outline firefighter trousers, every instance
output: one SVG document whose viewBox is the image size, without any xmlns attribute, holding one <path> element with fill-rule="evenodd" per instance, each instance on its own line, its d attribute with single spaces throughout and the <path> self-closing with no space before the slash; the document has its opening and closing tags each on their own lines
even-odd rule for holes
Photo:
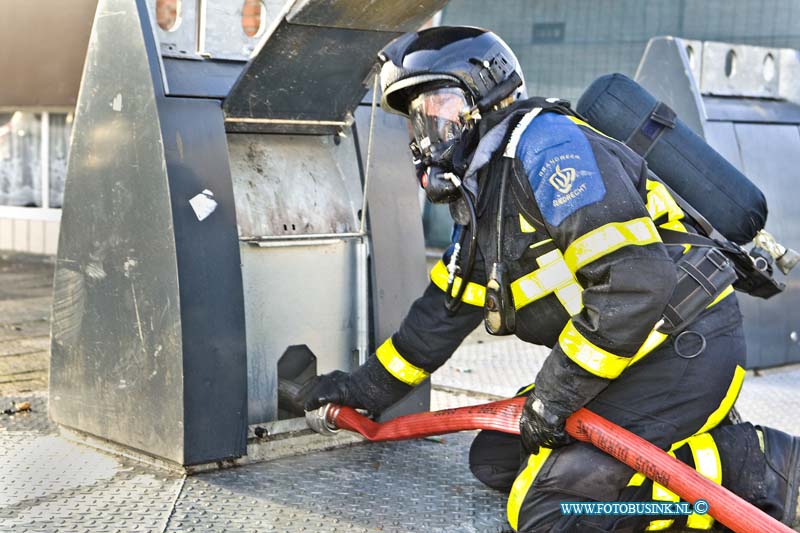
<svg viewBox="0 0 800 533">
<path fill-rule="evenodd" d="M 764 455 L 759 446 L 759 435 L 751 424 L 731 424 L 728 415 L 738 395 L 744 376 L 745 345 L 738 305 L 733 295 L 699 317 L 680 338 L 670 338 L 662 346 L 630 367 L 587 405 L 588 409 L 631 431 L 672 454 L 710 478 L 757 504 L 763 497 L 753 485 L 763 486 Z M 545 532 L 662 530 L 672 528 L 711 529 L 714 525 L 711 516 L 696 514 L 678 517 L 656 516 L 603 516 L 562 514 L 561 503 L 603 501 L 680 501 L 677 496 L 589 444 L 576 442 L 554 450 L 542 449 L 539 454 L 528 456 L 523 453 L 518 437 L 485 430 L 477 436 L 470 451 L 470 466 L 476 477 L 489 486 L 509 493 L 507 508 L 509 522 L 516 531 Z"/>
</svg>

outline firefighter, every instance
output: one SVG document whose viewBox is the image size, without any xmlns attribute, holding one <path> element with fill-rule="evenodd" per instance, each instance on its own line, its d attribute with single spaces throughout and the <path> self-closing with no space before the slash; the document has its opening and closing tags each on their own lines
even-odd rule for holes
<svg viewBox="0 0 800 533">
<path fill-rule="evenodd" d="M 800 440 L 778 431 L 733 420 L 732 408 L 743 382 L 745 353 L 741 317 L 730 281 L 708 265 L 722 265 L 708 249 L 661 242 L 659 227 L 693 234 L 696 228 L 640 157 L 621 143 L 598 132 L 572 112 L 567 101 L 527 97 L 518 61 L 507 45 L 492 32 L 470 27 L 438 27 L 398 37 L 381 54 L 382 109 L 408 117 L 413 131 L 412 151 L 420 183 L 431 202 L 448 203 L 455 222 L 453 244 L 431 272 L 431 284 L 412 306 L 400 327 L 354 373 L 335 372 L 319 377 L 305 389 L 307 411 L 331 402 L 382 413 L 441 366 L 471 331 L 483 321 L 490 334 L 515 334 L 524 341 L 552 348 L 533 384 L 519 391 L 527 397 L 520 423 L 521 437 L 486 431 L 479 433 L 470 449 L 470 467 L 479 480 L 509 494 L 507 512 L 510 525 L 517 531 L 636 531 L 682 527 L 705 530 L 714 527 L 712 517 L 563 516 L 558 503 L 584 501 L 679 501 L 676 495 L 588 444 L 571 441 L 563 429 L 567 416 L 584 406 L 653 443 L 788 525 L 796 519 Z M 686 292 L 704 294 L 694 314 L 685 312 Z M 686 283 L 698 283 L 705 291 L 687 289 Z"/>
</svg>

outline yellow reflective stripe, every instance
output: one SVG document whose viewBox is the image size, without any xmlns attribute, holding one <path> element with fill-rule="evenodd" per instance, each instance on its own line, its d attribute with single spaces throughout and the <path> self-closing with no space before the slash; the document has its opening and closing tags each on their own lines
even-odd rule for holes
<svg viewBox="0 0 800 533">
<path fill-rule="evenodd" d="M 570 115 L 566 115 L 568 119 L 578 125 L 586 127 L 598 134 L 602 136 L 615 141 L 621 144 L 618 140 L 611 137 L 607 135 L 601 131 L 595 128 L 586 122 L 576 117 Z"/>
<path fill-rule="evenodd" d="M 413 386 L 417 385 L 429 376 L 428 372 L 410 363 L 396 350 L 390 336 L 376 351 L 376 355 L 378 359 L 388 372 L 397 379 L 408 385 Z"/>
<path fill-rule="evenodd" d="M 647 194 L 647 200 L 646 207 L 652 219 L 656 220 L 662 216 L 666 215 L 669 221 L 681 220 L 684 216 L 683 212 L 667 189 L 662 183 L 652 180 L 647 180 L 646 184 Z"/>
<path fill-rule="evenodd" d="M 520 229 L 522 233 L 534 233 L 537 229 L 529 223 L 523 216 L 520 212 L 519 217 Z"/>
<path fill-rule="evenodd" d="M 629 366 L 633 364 L 651 352 L 663 343 L 669 336 L 656 330 L 652 330 L 638 351 L 631 358 L 619 356 L 594 345 L 577 331 L 570 320 L 560 335 L 559 344 L 566 355 L 584 369 L 596 375 L 609 379 L 615 379 Z"/>
<path fill-rule="evenodd" d="M 552 242 L 552 238 L 548 238 L 530 245 L 529 248 L 532 249 L 536 248 L 545 244 Z"/>
<path fill-rule="evenodd" d="M 652 219 L 655 220 L 663 216 L 667 215 L 667 221 L 658 226 L 666 229 L 679 232 L 687 233 L 686 227 L 681 221 L 684 217 L 683 211 L 663 184 L 659 182 L 651 180 L 647 180 L 646 187 L 648 191 L 647 198 L 646 207 Z M 684 253 L 688 252 L 692 246 L 688 244 L 684 244 Z"/>
<path fill-rule="evenodd" d="M 560 302 L 570 316 L 574 316 L 580 313 L 583 308 L 582 297 L 583 288 L 576 282 L 575 283 L 559 288 L 554 291 Z"/>
<path fill-rule="evenodd" d="M 551 449 L 542 447 L 538 454 L 533 454 L 529 457 L 528 462 L 524 470 L 518 475 L 513 484 L 511 490 L 507 503 L 507 517 L 510 525 L 516 532 L 518 528 L 519 514 L 524 500 L 532 484 L 541 468 L 546 460 L 550 455 Z"/>
<path fill-rule="evenodd" d="M 613 222 L 591 231 L 574 240 L 567 248 L 564 254 L 564 258 L 568 266 L 573 272 L 590 263 L 623 247 L 633 245 L 642 246 L 662 241 L 651 218 L 647 217 L 642 217 L 624 222 Z"/>
<path fill-rule="evenodd" d="M 702 433 L 693 436 L 688 439 L 688 443 L 695 463 L 695 469 L 700 473 L 717 484 L 722 484 L 722 476 L 721 463 L 718 449 L 712 436 L 708 433 Z"/>
<path fill-rule="evenodd" d="M 654 482 L 653 485 L 653 499 L 657 501 L 665 501 L 676 502 L 680 501 L 679 496 L 665 487 L 658 483 Z"/>
<path fill-rule="evenodd" d="M 581 294 L 582 290 L 574 274 L 567 266 L 560 251 L 554 250 L 536 258 L 540 268 L 512 282 L 511 289 L 516 309 L 519 309 L 554 292 L 571 316 L 579 313 L 582 308 Z"/>
<path fill-rule="evenodd" d="M 699 434 L 704 433 L 714 428 L 719 425 L 732 408 L 738 396 L 742 386 L 745 375 L 745 371 L 741 366 L 737 365 L 730 385 L 725 395 L 718 408 L 713 411 L 709 416 L 707 420 L 703 425 L 696 433 Z"/>
<path fill-rule="evenodd" d="M 631 364 L 633 364 L 651 352 L 663 343 L 669 336 L 654 329 L 650 333 L 642 345 L 637 352 L 631 359 Z"/>
<path fill-rule="evenodd" d="M 709 416 L 706 421 L 694 435 L 675 443 L 671 446 L 671 450 L 676 450 L 688 442 L 693 436 L 705 433 L 718 426 L 729 412 L 733 406 L 740 392 L 746 372 L 741 366 L 737 365 L 729 387 L 723 399 L 720 404 Z"/>
<path fill-rule="evenodd" d="M 581 312 L 583 308 L 582 297 L 583 288 L 578 281 L 573 271 L 569 269 L 560 250 L 555 250 L 537 258 L 537 263 L 542 269 L 547 268 L 565 268 L 569 273 L 569 279 L 563 283 L 556 283 L 560 275 L 555 275 L 552 280 L 548 280 L 548 276 L 543 275 L 542 279 L 552 284 L 554 288 L 553 291 L 560 302 L 567 312 L 569 316 L 574 316 Z"/>
<path fill-rule="evenodd" d="M 644 482 L 647 479 L 645 475 L 640 472 L 636 472 L 628 483 L 627 486 L 641 486 Z"/>
<path fill-rule="evenodd" d="M 718 303 L 726 297 L 733 293 L 734 289 L 732 285 L 724 289 L 707 307 L 707 309 L 710 308 Z"/>
<path fill-rule="evenodd" d="M 532 384 L 528 385 L 520 390 L 514 395 L 517 397 L 522 396 L 533 389 L 535 387 L 535 383 L 530 383 Z"/>
<path fill-rule="evenodd" d="M 684 225 L 680 220 L 673 220 L 662 223 L 659 227 L 683 233 L 687 233 L 686 227 Z"/>
<path fill-rule="evenodd" d="M 632 359 L 613 354 L 595 345 L 586 339 L 574 326 L 571 319 L 562 331 L 559 337 L 559 344 L 566 355 L 577 364 L 589 372 L 602 378 L 615 379 L 626 369 Z"/>
<path fill-rule="evenodd" d="M 484 305 L 485 297 L 485 287 L 475 283 L 469 282 L 462 297 L 462 301 L 470 305 L 481 307 Z M 449 272 L 441 259 L 434 266 L 431 272 L 431 281 L 444 292 L 447 291 Z M 460 277 L 456 277 L 453 286 L 453 295 L 455 295 L 461 286 L 462 280 Z"/>
<path fill-rule="evenodd" d="M 676 502 L 680 501 L 679 496 L 665 487 L 653 481 L 652 494 L 653 501 L 663 501 Z M 674 519 L 666 519 L 662 520 L 652 520 L 645 530 L 648 531 L 658 531 L 667 529 L 674 523 Z M 675 456 L 674 452 L 669 451 L 668 454 L 674 458 Z"/>
<path fill-rule="evenodd" d="M 695 465 L 695 469 L 701 474 L 712 481 L 717 484 L 722 484 L 722 476 L 721 463 L 718 449 L 711 435 L 707 433 L 702 433 L 689 438 L 688 441 Z M 707 514 L 703 515 L 692 513 L 687 519 L 686 526 L 691 529 L 695 529 L 708 530 L 712 528 L 714 523 L 714 518 Z"/>
</svg>

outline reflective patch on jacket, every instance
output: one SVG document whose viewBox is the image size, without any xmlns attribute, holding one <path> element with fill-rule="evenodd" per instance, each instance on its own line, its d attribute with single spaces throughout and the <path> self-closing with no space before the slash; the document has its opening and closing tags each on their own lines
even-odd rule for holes
<svg viewBox="0 0 800 533">
<path fill-rule="evenodd" d="M 606 189 L 599 169 L 590 145 L 580 128 L 565 116 L 554 113 L 545 113 L 536 118 L 523 133 L 516 154 L 524 169 L 541 212 L 546 221 L 553 226 L 558 226 L 569 216 L 581 208 L 594 204 L 604 198 Z"/>
</svg>

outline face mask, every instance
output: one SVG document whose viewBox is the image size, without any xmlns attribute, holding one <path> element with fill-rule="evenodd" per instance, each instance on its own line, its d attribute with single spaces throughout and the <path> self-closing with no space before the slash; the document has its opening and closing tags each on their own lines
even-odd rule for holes
<svg viewBox="0 0 800 533">
<path fill-rule="evenodd" d="M 459 197 L 458 188 L 460 181 L 458 163 L 461 158 L 463 138 L 468 127 L 461 117 L 462 111 L 468 107 L 468 102 L 463 90 L 456 88 L 443 88 L 423 93 L 410 102 L 409 112 L 414 138 L 410 145 L 421 186 L 425 189 L 427 198 L 434 203 L 448 203 Z"/>
</svg>

